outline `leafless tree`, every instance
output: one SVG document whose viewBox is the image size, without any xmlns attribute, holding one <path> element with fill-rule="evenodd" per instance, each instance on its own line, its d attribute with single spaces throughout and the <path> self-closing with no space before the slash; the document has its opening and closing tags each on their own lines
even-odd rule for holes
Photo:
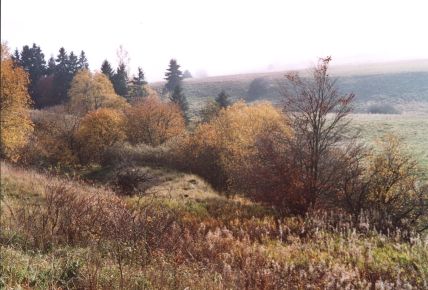
<svg viewBox="0 0 428 290">
<path fill-rule="evenodd" d="M 299 176 L 301 185 L 300 194 L 302 200 L 301 207 L 297 211 L 306 212 L 311 206 L 315 206 L 321 196 L 334 194 L 336 184 L 340 169 L 343 165 L 344 158 L 349 157 L 348 153 L 355 150 L 355 142 L 350 142 L 350 129 L 348 115 L 351 111 L 354 94 L 340 94 L 337 88 L 336 79 L 330 77 L 328 70 L 331 57 L 321 58 L 309 77 L 302 77 L 295 73 L 286 74 L 287 81 L 283 91 L 284 101 L 284 111 L 291 121 L 295 135 L 290 142 L 293 158 L 293 167 L 300 172 Z"/>
</svg>

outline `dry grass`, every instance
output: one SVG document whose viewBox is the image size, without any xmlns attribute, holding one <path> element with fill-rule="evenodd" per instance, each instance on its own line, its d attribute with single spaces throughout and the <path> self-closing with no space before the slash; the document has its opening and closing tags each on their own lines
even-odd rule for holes
<svg viewBox="0 0 428 290">
<path fill-rule="evenodd" d="M 18 168 L 2 163 L 2 219 L 0 284 L 9 289 L 23 288 L 28 289 L 187 289 L 273 289 L 423 289 L 427 287 L 428 275 L 428 239 L 414 235 L 409 242 L 403 241 L 399 231 L 385 235 L 377 234 L 366 217 L 356 223 L 348 216 L 335 213 L 311 213 L 302 218 L 290 217 L 279 220 L 272 210 L 244 199 L 221 197 L 199 178 L 191 175 L 167 173 L 168 178 L 150 189 L 151 193 L 143 197 L 117 197 L 110 189 L 49 176 Z M 49 211 L 49 203 L 52 209 L 61 205 L 60 220 L 70 215 L 70 223 L 59 223 L 50 234 L 43 234 L 42 222 L 46 219 L 49 226 L 56 210 Z M 5 212 L 16 214 L 20 210 L 31 216 L 31 227 L 25 227 L 26 222 Z M 50 203 L 53 196 L 59 198 Z M 34 243 L 36 236 L 41 242 Z"/>
</svg>

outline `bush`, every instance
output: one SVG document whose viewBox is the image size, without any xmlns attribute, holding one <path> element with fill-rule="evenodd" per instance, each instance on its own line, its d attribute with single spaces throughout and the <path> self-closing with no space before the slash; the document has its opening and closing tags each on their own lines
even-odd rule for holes
<svg viewBox="0 0 428 290">
<path fill-rule="evenodd" d="M 25 163 L 40 166 L 59 165 L 70 166 L 78 163 L 78 146 L 75 134 L 80 121 L 78 117 L 67 114 L 63 111 L 51 112 L 44 110 L 33 111 L 31 115 L 34 123 L 34 133 L 31 138 L 31 142 L 25 147 L 25 153 L 22 161 Z"/>
<path fill-rule="evenodd" d="M 345 168 L 342 173 L 344 177 L 342 187 L 341 196 L 343 205 L 356 216 L 365 211 L 371 214 L 373 222 L 377 228 L 383 231 L 389 230 L 397 228 L 423 230 L 428 228 L 428 224 L 422 220 L 427 217 L 428 201 L 428 187 L 422 183 L 423 175 L 418 166 L 416 161 L 409 155 L 405 153 L 398 139 L 391 135 L 387 135 L 380 143 L 378 147 L 378 151 L 370 151 L 364 159 L 361 164 L 355 163 L 353 167 Z"/>
<path fill-rule="evenodd" d="M 124 128 L 125 124 L 125 117 L 121 112 L 111 109 L 102 108 L 88 113 L 82 120 L 76 134 L 77 139 L 80 145 L 80 155 L 81 159 L 84 163 L 92 161 L 99 162 L 108 148 L 116 144 L 124 141 L 126 136 Z"/>
<path fill-rule="evenodd" d="M 165 103 L 157 98 L 152 97 L 148 97 L 141 102 L 126 110 L 126 115 L 127 119 L 126 124 L 126 130 L 128 139 L 130 143 L 135 144 L 143 143 L 153 146 L 157 146 L 163 144 L 168 140 L 183 133 L 185 129 L 185 124 L 183 116 L 178 106 L 171 103 Z"/>
<path fill-rule="evenodd" d="M 371 114 L 400 114 L 400 112 L 391 105 L 389 104 L 372 104 L 374 105 L 370 105 L 367 109 L 367 112 Z"/>
<path fill-rule="evenodd" d="M 225 189 L 229 184 L 229 188 L 238 188 L 240 184 L 247 182 L 249 180 L 242 180 L 241 175 L 244 170 L 252 170 L 254 162 L 254 157 L 258 149 L 257 144 L 258 137 L 267 132 L 273 136 L 280 135 L 283 137 L 290 136 L 290 130 L 282 113 L 266 102 L 249 106 L 242 102 L 238 102 L 231 106 L 220 111 L 217 117 L 208 123 L 201 124 L 196 128 L 195 132 L 186 137 L 179 148 L 182 164 L 186 167 L 210 181 L 215 187 Z"/>
</svg>

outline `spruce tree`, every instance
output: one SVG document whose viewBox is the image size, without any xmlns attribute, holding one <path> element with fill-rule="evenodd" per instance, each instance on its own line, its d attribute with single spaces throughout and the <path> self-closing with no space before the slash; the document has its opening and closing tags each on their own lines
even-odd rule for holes
<svg viewBox="0 0 428 290">
<path fill-rule="evenodd" d="M 12 59 L 14 63 L 20 65 L 20 54 L 18 49 L 16 48 L 13 55 L 12 54 Z"/>
<path fill-rule="evenodd" d="M 89 69 L 89 64 L 87 59 L 86 56 L 85 52 L 82 50 L 79 57 L 78 64 L 78 69 L 80 70 L 85 69 Z"/>
<path fill-rule="evenodd" d="M 165 74 L 165 79 L 167 82 L 165 85 L 165 91 L 169 93 L 174 91 L 175 87 L 182 81 L 183 77 L 181 70 L 179 69 L 180 67 L 175 59 L 171 59 L 169 64 L 169 68 L 168 68 L 166 73 Z"/>
<path fill-rule="evenodd" d="M 215 100 L 215 101 L 218 105 L 220 108 L 224 108 L 228 107 L 231 103 L 227 94 L 223 89 L 219 94 Z"/>
<path fill-rule="evenodd" d="M 186 121 L 187 123 L 189 119 L 188 116 L 188 103 L 186 98 L 183 92 L 182 88 L 181 83 L 179 83 L 174 87 L 174 91 L 172 93 L 170 97 L 170 101 L 178 105 L 180 108 Z"/>
<path fill-rule="evenodd" d="M 143 86 L 144 85 L 148 83 L 145 80 L 145 76 L 143 71 L 141 67 L 138 67 L 138 72 L 137 76 L 133 78 L 133 83 L 137 85 Z"/>
<path fill-rule="evenodd" d="M 72 50 L 69 55 L 68 62 L 68 69 L 69 75 L 75 76 L 74 75 L 79 69 L 79 65 L 78 58 L 74 53 Z"/>
<path fill-rule="evenodd" d="M 49 75 L 54 74 L 56 65 L 55 60 L 53 56 L 51 56 L 48 62 L 46 73 L 46 75 Z"/>
<path fill-rule="evenodd" d="M 111 81 L 113 81 L 114 71 L 111 66 L 107 59 L 103 61 L 101 68 L 101 72 L 107 76 L 110 80 Z"/>
<path fill-rule="evenodd" d="M 38 107 L 40 97 L 37 93 L 36 87 L 38 82 L 42 77 L 46 75 L 46 63 L 44 55 L 40 47 L 35 44 L 33 44 L 31 48 L 26 44 L 23 48 L 20 55 L 18 50 L 15 50 L 15 53 L 13 57 L 14 61 L 22 67 L 28 74 L 30 82 L 28 87 L 28 91 L 36 107 Z"/>
<path fill-rule="evenodd" d="M 113 77 L 112 83 L 116 93 L 117 94 L 123 97 L 127 97 L 128 95 L 128 77 L 126 67 L 124 63 L 120 63 L 118 67 L 116 73 Z"/>
<path fill-rule="evenodd" d="M 69 67 L 69 57 L 65 49 L 62 46 L 56 59 L 56 63 L 53 83 L 55 95 L 56 100 L 53 100 L 53 104 L 59 104 L 68 101 L 67 94 L 72 78 L 72 75 L 70 74 Z"/>
<path fill-rule="evenodd" d="M 141 67 L 138 67 L 138 75 L 133 78 L 131 87 L 129 89 L 129 96 L 131 99 L 136 98 L 144 97 L 146 93 L 145 94 L 144 86 L 146 83 L 144 73 Z"/>
</svg>

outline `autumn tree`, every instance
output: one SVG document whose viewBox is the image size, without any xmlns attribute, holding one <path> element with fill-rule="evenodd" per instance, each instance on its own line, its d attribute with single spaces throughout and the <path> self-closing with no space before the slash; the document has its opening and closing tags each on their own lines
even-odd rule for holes
<svg viewBox="0 0 428 290">
<path fill-rule="evenodd" d="M 33 131 L 33 126 L 28 111 L 31 101 L 28 91 L 29 80 L 26 72 L 20 67 L 15 65 L 10 55 L 6 44 L 1 44 L 1 97 L 0 101 L 1 139 L 0 152 L 1 158 L 6 158 L 15 161 L 20 157 L 20 149 L 27 143 L 29 134 Z"/>
<path fill-rule="evenodd" d="M 253 158 L 258 150 L 257 140 L 261 134 L 268 132 L 273 136 L 277 134 L 284 138 L 290 136 L 291 131 L 282 113 L 271 105 L 267 103 L 262 103 L 250 106 L 242 102 L 238 102 L 223 110 L 221 110 L 217 116 L 207 123 L 200 124 L 192 134 L 185 140 L 181 151 L 184 157 L 184 163 L 194 172 L 201 175 L 212 183 L 215 187 L 223 189 L 232 188 L 236 188 L 249 181 L 243 179 L 243 172 L 251 171 L 254 166 L 255 159 Z M 265 181 L 258 179 L 259 183 Z"/>
<path fill-rule="evenodd" d="M 80 154 L 81 162 L 85 163 L 90 162 L 99 162 L 101 159 L 105 151 L 110 147 L 125 140 L 126 136 L 124 129 L 125 123 L 125 118 L 122 112 L 112 109 L 106 108 L 102 108 L 97 110 L 89 112 L 82 120 L 76 133 L 76 137 L 80 145 Z"/>
<path fill-rule="evenodd" d="M 112 108 L 121 109 L 125 108 L 127 104 L 125 99 L 115 94 L 115 92 L 111 83 L 105 75 L 101 73 L 97 73 L 93 74 L 87 70 L 80 70 L 73 79 L 70 89 L 68 93 L 70 97 L 70 111 L 76 114 L 83 115 L 91 111 L 101 108 Z"/>
<path fill-rule="evenodd" d="M 385 231 L 389 228 L 391 230 L 397 228 L 422 231 L 428 229 L 428 221 L 422 222 L 423 218 L 427 219 L 428 201 L 428 187 L 424 186 L 424 174 L 417 162 L 405 149 L 400 139 L 392 135 L 385 135 L 376 145 L 375 149 L 367 150 L 362 158 L 358 160 L 354 158 L 354 162 L 341 170 L 342 177 L 338 193 L 339 203 L 357 219 L 363 211 L 371 215 L 370 222 L 376 225 L 376 228 Z"/>
<path fill-rule="evenodd" d="M 170 97 L 170 101 L 175 104 L 180 108 L 184 118 L 186 118 L 185 119 L 187 123 L 189 119 L 188 112 L 188 108 L 189 110 L 187 99 L 183 92 L 183 90 L 180 83 L 178 83 L 174 88 L 173 92 Z"/>
<path fill-rule="evenodd" d="M 153 146 L 158 146 L 170 139 L 181 134 L 185 129 L 185 123 L 179 107 L 172 103 L 166 103 L 155 97 L 149 97 L 138 103 L 126 110 L 127 124 L 126 129 L 129 142 L 133 144 L 143 143 Z"/>
<path fill-rule="evenodd" d="M 165 74 L 165 80 L 167 81 L 165 85 L 165 91 L 169 93 L 173 92 L 176 86 L 182 82 L 183 77 L 182 73 L 180 69 L 180 65 L 178 65 L 176 60 L 175 59 L 171 59 L 166 73 Z"/>
<path fill-rule="evenodd" d="M 293 149 L 293 165 L 300 173 L 301 182 L 300 196 L 302 203 L 299 211 L 304 212 L 316 204 L 320 197 L 330 194 L 336 191 L 342 161 L 347 158 L 347 152 L 352 151 L 352 147 L 345 149 L 348 144 L 352 144 L 347 137 L 350 131 L 349 122 L 346 117 L 351 111 L 351 105 L 355 94 L 340 94 L 336 87 L 336 81 L 328 75 L 328 66 L 332 58 L 328 57 L 320 60 L 313 70 L 310 78 L 302 78 L 296 73 L 287 74 L 287 83 L 284 89 L 285 106 L 284 111 L 292 123 L 295 135 L 290 145 Z"/>
<path fill-rule="evenodd" d="M 56 165 L 67 166 L 72 166 L 78 162 L 78 158 L 79 146 L 75 136 L 80 120 L 78 116 L 71 115 L 61 110 L 57 112 L 48 110 L 37 110 L 32 112 L 32 119 L 34 123 L 34 133 L 31 140 L 26 148 L 25 162 L 35 165 L 42 166 Z"/>
</svg>

